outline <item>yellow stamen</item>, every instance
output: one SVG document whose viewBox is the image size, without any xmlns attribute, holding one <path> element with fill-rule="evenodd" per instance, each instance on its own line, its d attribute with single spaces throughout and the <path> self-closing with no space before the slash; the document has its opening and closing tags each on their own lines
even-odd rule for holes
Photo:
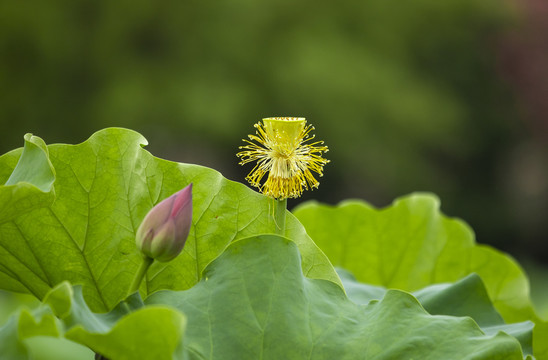
<svg viewBox="0 0 548 360">
<path fill-rule="evenodd" d="M 319 184 L 310 171 L 316 172 L 319 176 L 323 176 L 323 166 L 330 161 L 323 158 L 322 154 L 328 151 L 328 147 L 323 145 L 323 141 L 308 143 L 315 137 L 309 133 L 315 129 L 310 125 L 306 125 L 306 118 L 284 117 L 277 117 L 273 118 L 265 118 L 260 122 L 255 124 L 256 134 L 248 136 L 249 140 L 244 139 L 245 145 L 239 147 L 243 150 L 236 155 L 241 158 L 240 165 L 255 161 L 258 162 L 246 178 L 252 186 L 259 188 L 261 192 L 276 199 L 295 198 L 301 196 L 303 190 L 317 188 Z M 262 180 L 268 172 L 267 180 L 262 184 Z"/>
</svg>

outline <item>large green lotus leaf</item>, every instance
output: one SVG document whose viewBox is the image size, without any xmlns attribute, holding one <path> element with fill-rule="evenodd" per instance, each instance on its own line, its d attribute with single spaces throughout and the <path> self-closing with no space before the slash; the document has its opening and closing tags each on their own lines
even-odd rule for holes
<svg viewBox="0 0 548 360">
<path fill-rule="evenodd" d="M 105 327 L 103 332 L 91 331 L 81 325 L 71 328 L 65 335 L 69 340 L 85 345 L 109 359 L 116 360 L 131 360 L 135 359 L 152 360 L 179 360 L 184 358 L 181 344 L 183 338 L 186 321 L 184 315 L 176 310 L 163 306 L 149 306 L 140 309 L 118 320 L 111 328 Z"/>
<path fill-rule="evenodd" d="M 352 272 L 360 282 L 409 291 L 420 289 L 432 284 L 456 281 L 472 273 L 477 273 L 482 279 L 495 307 L 508 323 L 532 320 L 536 324 L 533 334 L 534 354 L 539 359 L 548 359 L 548 325 L 536 316 L 529 298 L 529 286 L 527 278 L 518 264 L 509 256 L 488 246 L 475 244 L 473 231 L 463 221 L 446 217 L 439 210 L 439 200 L 431 194 L 416 193 L 396 200 L 390 207 L 378 209 L 362 201 L 346 201 L 334 207 L 313 202 L 304 203 L 293 212 L 305 227 L 308 233 L 334 264 Z"/>
<path fill-rule="evenodd" d="M 2 156 L 0 163 L 0 201 L 0 227 L 4 227 L 8 223 L 36 209 L 49 206 L 53 203 L 55 196 L 53 185 L 55 178 L 55 173 L 52 165 L 48 157 L 48 150 L 43 140 L 30 134 L 26 134 L 24 138 L 24 148 L 17 151 L 13 151 Z M 34 253 L 33 246 L 24 239 L 18 242 L 11 242 L 9 238 L 4 238 L 0 230 L 0 273 L 0 284 L 3 289 L 21 292 L 33 292 L 35 287 L 40 287 L 45 275 L 38 264 L 34 261 Z M 33 284 L 30 289 L 19 281 L 18 276 L 28 277 Z M 18 233 L 19 229 L 15 223 L 11 230 Z"/>
<path fill-rule="evenodd" d="M 485 335 L 470 317 L 435 316 L 428 314 L 411 294 L 397 290 L 389 290 L 381 301 L 373 301 L 365 305 L 359 305 L 349 300 L 341 288 L 329 281 L 305 278 L 302 271 L 299 251 L 293 242 L 275 235 L 264 235 L 234 242 L 225 252 L 205 269 L 203 279 L 191 289 L 184 291 L 159 291 L 144 301 L 150 305 L 169 304 L 186 314 L 188 321 L 184 345 L 192 359 L 444 359 L 523 359 L 519 341 L 506 334 Z"/>
<path fill-rule="evenodd" d="M 328 281 L 304 278 L 298 250 L 293 242 L 275 235 L 265 235 L 235 242 L 217 259 L 207 266 L 204 278 L 190 290 L 178 292 L 160 291 L 147 299 L 148 306 L 144 307 L 138 292 L 133 294 L 108 313 L 98 314 L 92 312 L 84 301 L 80 285 L 72 287 L 66 282 L 59 284 L 46 295 L 43 305 L 31 313 L 25 312 L 18 316 L 19 326 L 6 326 L 0 330 L 0 340 L 12 340 L 0 342 L 0 356 L 19 355 L 12 359 L 69 359 L 68 351 L 74 351 L 74 359 L 90 359 L 91 352 L 77 344 L 83 344 L 112 360 L 125 359 L 239 359 L 244 358 L 283 359 L 346 359 L 364 358 L 381 359 L 404 358 L 439 359 L 522 359 L 519 344 L 513 337 L 500 333 L 485 336 L 470 318 L 431 315 L 425 312 L 413 296 L 401 291 L 383 291 L 382 301 L 366 301 L 362 306 L 350 301 L 339 287 Z M 454 291 L 470 292 L 474 285 L 457 285 L 449 292 L 433 288 L 422 290 L 430 303 L 443 302 Z M 185 333 L 185 318 L 179 311 L 165 306 L 164 301 L 187 312 L 190 322 Z M 22 342 L 30 354 L 14 352 L 17 342 Z M 342 274 L 346 284 L 362 285 Z M 65 325 L 60 326 L 53 314 L 61 318 Z M 474 284 L 473 278 L 460 283 Z M 60 339 L 61 329 L 68 329 Z M 471 303 L 479 300 L 472 294 Z M 486 310 L 480 306 L 477 311 Z"/>
<path fill-rule="evenodd" d="M 18 360 L 55 359 L 91 359 L 94 351 L 103 355 L 110 359 L 183 359 L 182 339 L 186 322 L 185 317 L 177 310 L 159 306 L 144 307 L 139 293 L 135 293 L 120 303 L 108 313 L 93 313 L 86 304 L 82 294 L 81 285 L 71 287 L 67 282 L 63 282 L 50 291 L 46 296 L 43 304 L 31 312 L 24 310 L 13 315 L 8 323 L 0 331 L 0 357 Z M 57 317 L 62 318 L 62 323 Z"/>
<path fill-rule="evenodd" d="M 94 360 L 94 353 L 88 348 L 84 346 L 63 338 L 59 338 L 48 336 L 35 336 L 22 340 L 28 350 L 29 356 L 29 360 Z"/>
<path fill-rule="evenodd" d="M 93 352 L 88 348 L 60 337 L 62 327 L 57 319 L 56 319 L 48 306 L 42 306 L 31 311 L 24 309 L 20 309 L 12 314 L 5 325 L 0 328 L 0 359 L 13 360 L 88 360 L 93 359 Z"/>
<path fill-rule="evenodd" d="M 186 323 L 185 316 L 178 311 L 164 306 L 153 306 L 145 307 L 138 292 L 130 296 L 118 304 L 109 313 L 93 313 L 83 297 L 81 285 L 71 287 L 68 282 L 63 282 L 50 291 L 43 300 L 52 310 L 55 315 L 62 319 L 67 330 L 64 336 L 68 339 L 86 346 L 109 359 L 156 359 L 160 360 L 183 359 L 183 349 L 181 345 Z"/>
<path fill-rule="evenodd" d="M 275 232 L 275 224 L 272 218 L 273 200 L 253 191 L 242 184 L 227 180 L 214 170 L 199 166 L 172 162 L 156 158 L 143 148 L 147 141 L 139 134 L 125 129 L 110 128 L 98 132 L 79 145 L 48 145 L 49 157 L 42 157 L 40 162 L 32 161 L 33 169 L 43 169 L 51 162 L 57 175 L 54 184 L 56 199 L 52 205 L 37 204 L 32 210 L 21 213 L 9 221 L 0 224 L 0 288 L 16 291 L 28 291 L 40 299 L 55 285 L 65 280 L 82 285 L 84 294 L 91 308 L 97 311 L 107 311 L 124 298 L 141 259 L 134 242 L 135 232 L 147 212 L 156 204 L 188 184 L 193 182 L 193 227 L 181 256 L 170 262 L 153 264 L 141 289 L 144 295 L 160 289 L 187 289 L 198 281 L 205 266 L 220 254 L 230 242 L 236 239 L 260 233 Z M 286 236 L 296 241 L 303 256 L 303 269 L 307 276 L 341 283 L 329 261 L 308 236 L 298 221 L 287 211 Z M 7 177 L 17 173 L 16 160 L 20 150 L 0 156 L 0 176 Z M 0 213 L 10 213 L 9 203 L 0 203 Z M 11 185 L 0 186 L 0 192 Z M 33 173 L 28 170 L 20 173 Z"/>
<path fill-rule="evenodd" d="M 11 152 L 3 156 L 3 161 L 6 166 L 0 166 L 0 188 L 0 223 L 4 223 L 38 207 L 42 207 L 50 205 L 54 199 L 54 190 L 53 185 L 55 178 L 55 174 L 53 166 L 49 160 L 47 147 L 43 140 L 30 134 L 24 135 L 24 149 Z"/>
<path fill-rule="evenodd" d="M 520 323 L 506 324 L 491 302 L 481 278 L 476 274 L 472 274 L 454 283 L 432 285 L 412 293 L 427 312 L 433 315 L 468 316 L 472 318 L 486 334 L 491 335 L 503 331 L 519 340 L 525 355 L 532 355 L 532 333 L 534 325 L 531 321 L 525 321 Z M 352 274 L 343 269 L 336 269 L 342 281 L 349 299 L 358 304 L 367 304 L 373 300 L 379 300 L 383 298 L 388 289 L 382 287 L 359 283 Z"/>
</svg>

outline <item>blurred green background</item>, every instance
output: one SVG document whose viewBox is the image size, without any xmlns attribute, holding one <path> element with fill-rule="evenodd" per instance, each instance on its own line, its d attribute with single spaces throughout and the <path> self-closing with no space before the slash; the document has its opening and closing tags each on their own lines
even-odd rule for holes
<svg viewBox="0 0 548 360">
<path fill-rule="evenodd" d="M 230 179 L 242 181 L 251 167 L 241 168 L 235 155 L 243 137 L 254 130 L 252 125 L 265 116 L 304 116 L 317 128 L 316 133 L 331 149 L 320 188 L 289 204 L 312 198 L 334 204 L 348 197 L 362 198 L 378 206 L 386 206 L 396 197 L 415 191 L 432 191 L 441 198 L 444 213 L 463 218 L 475 229 L 478 242 L 491 244 L 529 263 L 534 284 L 545 282 L 541 263 L 548 260 L 548 218 L 547 73 L 548 45 L 542 36 L 542 18 L 548 11 L 542 0 L 425 0 L 403 1 L 376 0 L 323 2 L 313 1 L 266 1 L 238 0 L 227 2 L 167 0 L 161 1 L 87 0 L 0 0 L 0 154 L 22 145 L 25 132 L 32 132 L 48 142 L 79 143 L 101 127 L 120 126 L 137 130 L 149 140 L 148 150 L 159 157 L 213 167 Z"/>
</svg>

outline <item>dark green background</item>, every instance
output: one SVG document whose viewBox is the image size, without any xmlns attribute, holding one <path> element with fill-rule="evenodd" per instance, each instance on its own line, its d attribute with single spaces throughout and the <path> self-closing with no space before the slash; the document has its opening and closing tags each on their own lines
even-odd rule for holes
<svg viewBox="0 0 548 360">
<path fill-rule="evenodd" d="M 252 167 L 240 168 L 234 152 L 259 119 L 269 116 L 305 116 L 316 128 L 316 135 L 328 143 L 330 164 L 326 166 L 319 190 L 306 194 L 303 199 L 315 198 L 332 204 L 349 197 L 362 198 L 378 206 L 385 206 L 396 197 L 414 191 L 431 191 L 439 195 L 446 214 L 464 218 L 475 229 L 479 242 L 490 243 L 517 256 L 530 256 L 538 261 L 548 258 L 546 214 L 548 207 L 547 147 L 527 124 L 517 91 L 507 75 L 513 70 L 503 62 L 509 32 L 520 27 L 520 15 L 515 8 L 494 0 L 336 1 L 184 1 L 40 0 L 18 1 L 0 0 L 0 154 L 23 144 L 23 133 L 32 132 L 48 142 L 80 143 L 98 129 L 117 125 L 141 132 L 150 142 L 148 149 L 155 155 L 177 161 L 196 163 L 216 168 L 229 178 L 240 182 Z"/>
</svg>

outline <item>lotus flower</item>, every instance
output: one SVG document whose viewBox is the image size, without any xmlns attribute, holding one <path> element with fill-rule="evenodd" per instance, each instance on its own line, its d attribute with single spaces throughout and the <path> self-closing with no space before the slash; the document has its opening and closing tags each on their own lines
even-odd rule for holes
<svg viewBox="0 0 548 360">
<path fill-rule="evenodd" d="M 311 172 L 316 172 L 319 176 L 323 176 L 323 168 L 329 161 L 321 156 L 329 150 L 322 141 L 310 142 L 315 138 L 311 133 L 314 128 L 310 125 L 306 125 L 306 119 L 294 117 L 275 117 L 271 118 L 264 118 L 262 122 L 255 124 L 256 134 L 248 136 L 249 140 L 243 140 L 247 144 L 239 147 L 242 151 L 236 155 L 241 158 L 240 164 L 243 165 L 247 163 L 257 161 L 256 165 L 246 178 L 252 186 L 259 188 L 264 194 L 279 200 L 300 197 L 304 189 L 317 188 L 319 183 Z M 261 180 L 268 174 L 266 182 Z"/>
<path fill-rule="evenodd" d="M 151 209 L 142 222 L 136 234 L 136 242 L 137 246 L 145 256 L 162 262 L 166 262 L 175 258 L 182 250 L 184 246 L 190 230 L 192 217 L 192 183 L 178 192 L 165 199 Z"/>
</svg>

